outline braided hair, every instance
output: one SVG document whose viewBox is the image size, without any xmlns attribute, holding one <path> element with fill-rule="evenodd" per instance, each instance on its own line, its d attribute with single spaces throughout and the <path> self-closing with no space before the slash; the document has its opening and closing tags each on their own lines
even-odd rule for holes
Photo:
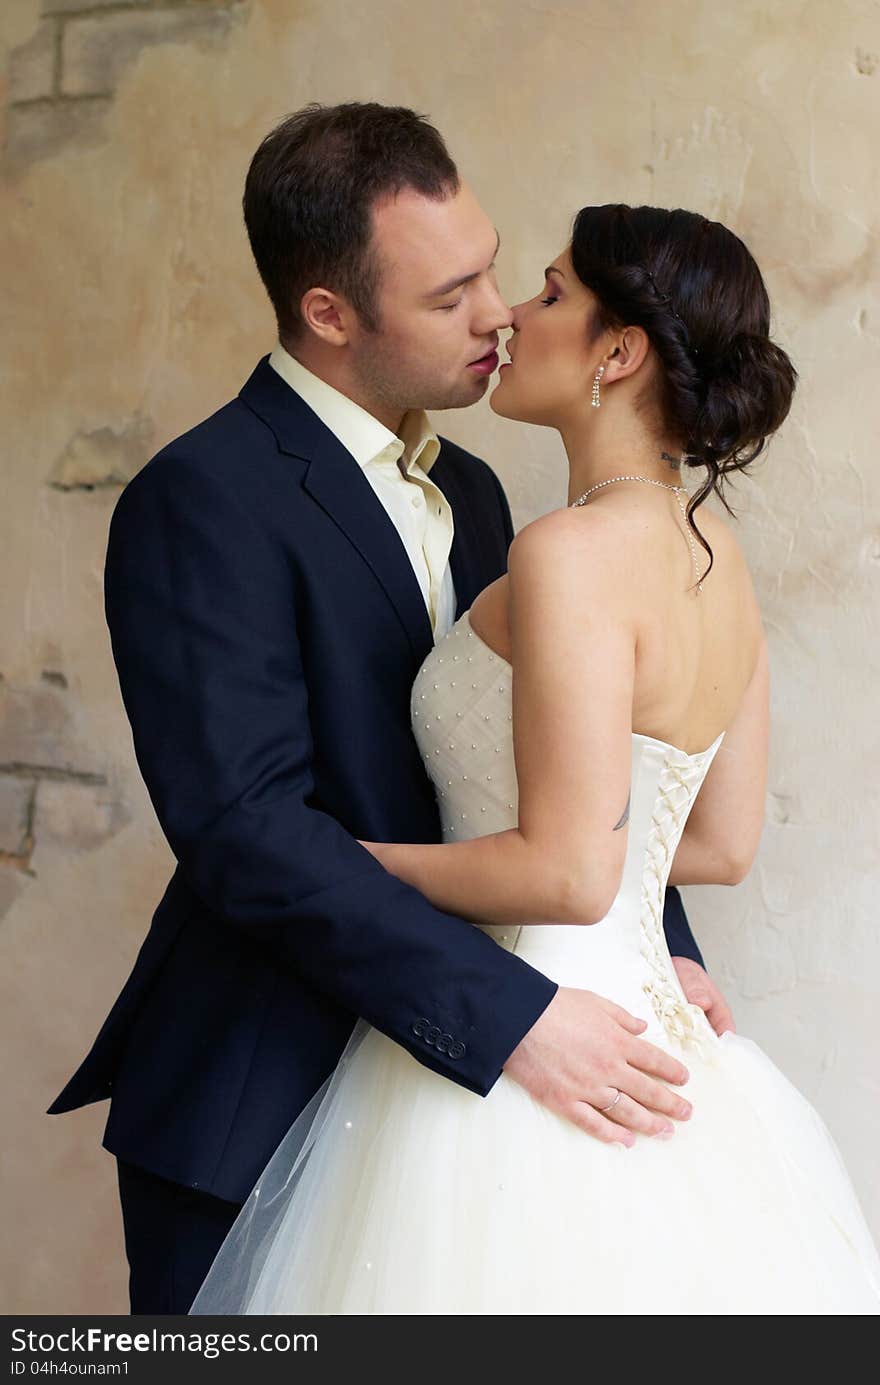
<svg viewBox="0 0 880 1385">
<path fill-rule="evenodd" d="M 574 219 L 570 257 L 577 275 L 599 300 L 595 333 L 632 324 L 645 330 L 662 366 L 660 406 L 665 427 L 684 439 L 685 465 L 706 471 L 687 508 L 688 524 L 710 559 L 706 576 L 714 563 L 713 551 L 694 520 L 695 511 L 713 491 L 732 514 L 724 489 L 726 478 L 752 463 L 788 415 L 798 375 L 787 354 L 769 338 L 770 304 L 761 273 L 745 244 L 725 226 L 690 211 L 612 204 L 583 208 Z"/>
</svg>

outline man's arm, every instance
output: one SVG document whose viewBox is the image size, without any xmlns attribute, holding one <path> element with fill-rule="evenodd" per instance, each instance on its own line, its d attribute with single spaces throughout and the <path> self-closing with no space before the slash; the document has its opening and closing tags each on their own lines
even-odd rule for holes
<svg viewBox="0 0 880 1385">
<path fill-rule="evenodd" d="M 690 927 L 679 891 L 675 888 L 669 887 L 666 891 L 664 907 L 664 929 L 671 957 L 688 958 L 702 968 L 704 963 L 701 953 Z"/>
<path fill-rule="evenodd" d="M 106 611 L 123 699 L 133 730 L 136 755 L 161 826 L 190 886 L 216 916 L 219 924 L 241 930 L 351 1012 L 361 1015 L 435 1070 L 482 1095 L 489 1091 L 507 1058 L 554 996 L 556 985 L 466 922 L 433 910 L 424 898 L 383 871 L 344 828 L 315 804 L 307 691 L 297 638 L 294 578 L 288 556 L 238 499 L 185 459 L 163 454 L 130 484 L 118 503 L 111 525 L 105 580 Z"/>
</svg>

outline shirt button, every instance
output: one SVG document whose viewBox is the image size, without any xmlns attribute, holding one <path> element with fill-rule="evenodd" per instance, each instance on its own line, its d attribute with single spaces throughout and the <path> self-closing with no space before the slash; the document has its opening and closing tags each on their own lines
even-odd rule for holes
<svg viewBox="0 0 880 1385">
<path fill-rule="evenodd" d="M 423 503 L 423 498 L 421 492 L 417 491 L 411 498 L 411 504 L 417 508 Z"/>
</svg>

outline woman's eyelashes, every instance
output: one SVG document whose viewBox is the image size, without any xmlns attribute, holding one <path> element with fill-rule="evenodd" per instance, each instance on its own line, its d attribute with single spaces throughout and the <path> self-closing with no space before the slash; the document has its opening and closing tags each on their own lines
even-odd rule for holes
<svg viewBox="0 0 880 1385">
<path fill-rule="evenodd" d="M 462 304 L 464 294 L 459 299 L 452 303 L 447 305 L 440 305 L 438 310 L 447 312 L 452 311 Z M 558 301 L 559 295 L 550 294 L 540 300 L 541 304 L 545 306 L 549 306 Z"/>
</svg>

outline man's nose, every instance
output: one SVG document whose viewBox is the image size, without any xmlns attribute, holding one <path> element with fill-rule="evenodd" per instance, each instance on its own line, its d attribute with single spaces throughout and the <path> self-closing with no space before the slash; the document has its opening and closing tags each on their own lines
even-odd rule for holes
<svg viewBox="0 0 880 1385">
<path fill-rule="evenodd" d="M 497 288 L 491 284 L 487 284 L 487 293 L 482 297 L 477 321 L 474 326 L 475 334 L 484 335 L 488 332 L 500 330 L 511 326 L 513 319 L 511 310 L 502 298 Z"/>
</svg>

